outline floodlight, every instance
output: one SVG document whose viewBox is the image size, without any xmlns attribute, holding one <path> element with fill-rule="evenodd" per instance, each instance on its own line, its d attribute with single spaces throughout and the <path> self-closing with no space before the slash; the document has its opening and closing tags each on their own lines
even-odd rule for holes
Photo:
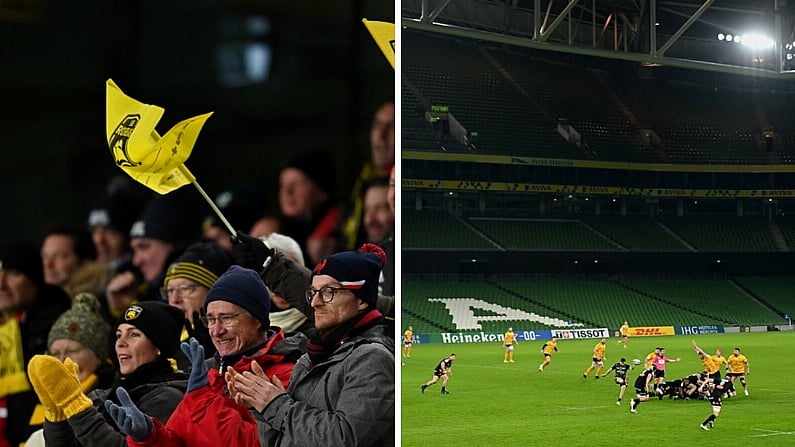
<svg viewBox="0 0 795 447">
<path fill-rule="evenodd" d="M 718 33 L 717 38 L 720 42 L 721 41 L 725 40 L 726 36 L 722 33 Z"/>
<path fill-rule="evenodd" d="M 744 45 L 751 48 L 760 50 L 774 48 L 775 42 L 772 38 L 759 34 L 753 33 L 744 36 L 743 41 Z"/>
<path fill-rule="evenodd" d="M 727 34 L 726 37 L 726 41 L 729 42 L 733 41 L 734 36 L 730 34 Z"/>
</svg>

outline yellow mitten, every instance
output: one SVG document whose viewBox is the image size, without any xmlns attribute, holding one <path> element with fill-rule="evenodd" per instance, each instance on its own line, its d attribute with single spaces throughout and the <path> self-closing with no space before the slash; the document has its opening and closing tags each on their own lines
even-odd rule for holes
<svg viewBox="0 0 795 447">
<path fill-rule="evenodd" d="M 29 376 L 31 371 L 35 371 L 33 374 L 40 383 L 34 386 L 38 394 L 49 394 L 49 403 L 67 419 L 92 407 L 94 403 L 81 391 L 77 364 L 67 357 L 63 363 L 54 357 L 48 356 L 36 356 L 29 362 Z M 44 393 L 39 393 L 39 387 L 45 389 Z M 43 405 L 48 406 L 42 399 Z M 50 415 L 57 418 L 57 414 Z"/>
<path fill-rule="evenodd" d="M 46 370 L 48 364 L 45 358 L 52 358 L 54 357 L 43 355 L 36 355 L 29 361 L 28 368 L 28 377 L 45 411 L 44 418 L 49 421 L 56 422 L 64 421 L 66 417 L 60 409 L 58 409 L 50 396 L 46 383 L 41 377 L 40 372 Z"/>
</svg>

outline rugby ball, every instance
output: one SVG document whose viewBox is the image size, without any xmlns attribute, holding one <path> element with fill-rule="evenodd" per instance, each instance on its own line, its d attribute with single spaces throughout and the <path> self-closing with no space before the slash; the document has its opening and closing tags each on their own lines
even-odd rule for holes
<svg viewBox="0 0 795 447">
<path fill-rule="evenodd" d="M 632 360 L 632 363 L 635 365 L 639 365 L 641 364 L 641 360 L 636 358 Z"/>
</svg>

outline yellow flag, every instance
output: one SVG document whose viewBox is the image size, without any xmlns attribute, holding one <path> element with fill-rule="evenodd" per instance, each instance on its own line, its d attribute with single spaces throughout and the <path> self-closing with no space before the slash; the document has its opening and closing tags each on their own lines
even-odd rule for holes
<svg viewBox="0 0 795 447">
<path fill-rule="evenodd" d="M 395 70 L 395 25 L 391 23 L 376 21 L 369 21 L 366 19 L 362 19 L 364 24 L 385 56 Z"/>
<path fill-rule="evenodd" d="M 136 181 L 161 194 L 166 194 L 196 180 L 183 163 L 190 155 L 202 127 L 212 112 L 184 120 L 174 126 L 162 137 L 156 132 L 155 127 L 164 113 L 164 109 L 158 106 L 145 104 L 125 95 L 110 78 L 106 84 L 106 133 L 110 150 L 116 164 Z"/>
</svg>

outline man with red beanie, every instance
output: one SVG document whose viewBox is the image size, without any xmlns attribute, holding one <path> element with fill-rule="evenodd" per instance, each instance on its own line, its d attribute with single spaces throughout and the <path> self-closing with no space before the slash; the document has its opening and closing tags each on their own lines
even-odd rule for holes
<svg viewBox="0 0 795 447">
<path fill-rule="evenodd" d="M 365 244 L 360 250 L 337 253 L 324 258 L 313 268 L 311 285 L 305 293 L 314 311 L 315 328 L 319 331 L 310 338 L 306 352 L 296 364 L 286 391 L 282 381 L 254 371 L 227 375 L 236 401 L 249 405 L 258 422 L 267 429 L 265 445 L 282 447 L 324 445 L 347 446 L 394 446 L 394 341 L 386 336 L 383 315 L 376 309 L 379 276 L 385 261 L 385 253 L 377 245 Z"/>
</svg>

